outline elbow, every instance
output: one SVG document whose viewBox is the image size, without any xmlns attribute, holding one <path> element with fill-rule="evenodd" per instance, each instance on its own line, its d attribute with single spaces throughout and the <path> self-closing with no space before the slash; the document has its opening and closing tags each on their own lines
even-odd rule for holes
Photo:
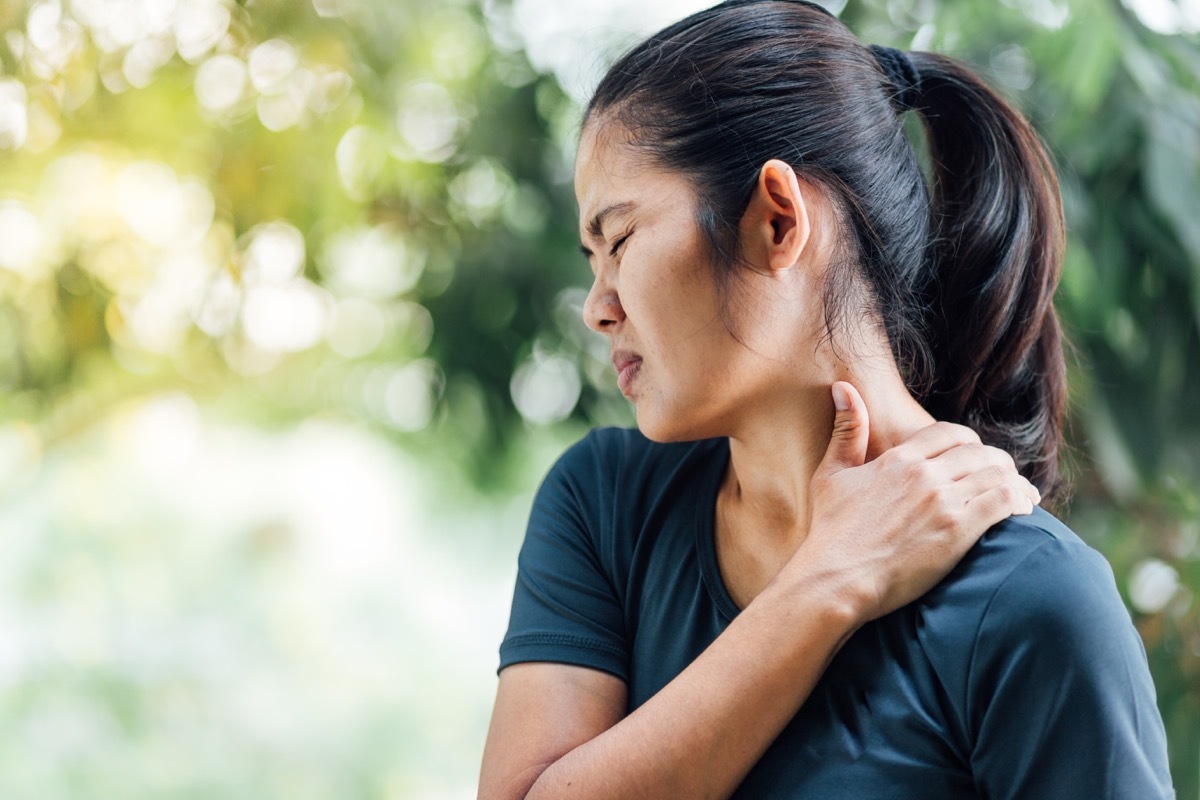
<svg viewBox="0 0 1200 800">
<path fill-rule="evenodd" d="M 524 768 L 503 776 L 496 776 L 492 780 L 486 772 L 481 777 L 477 800 L 537 800 L 545 794 L 537 788 L 539 781 L 543 774 L 556 762 L 554 760 L 528 765 Z"/>
</svg>

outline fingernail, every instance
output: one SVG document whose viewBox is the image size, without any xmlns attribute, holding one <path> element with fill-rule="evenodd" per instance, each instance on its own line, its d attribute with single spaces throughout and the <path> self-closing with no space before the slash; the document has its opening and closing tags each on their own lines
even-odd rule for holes
<svg viewBox="0 0 1200 800">
<path fill-rule="evenodd" d="M 842 411 L 849 410 L 850 406 L 849 396 L 844 387 L 839 386 L 835 384 L 832 388 L 833 399 L 837 410 Z"/>
</svg>

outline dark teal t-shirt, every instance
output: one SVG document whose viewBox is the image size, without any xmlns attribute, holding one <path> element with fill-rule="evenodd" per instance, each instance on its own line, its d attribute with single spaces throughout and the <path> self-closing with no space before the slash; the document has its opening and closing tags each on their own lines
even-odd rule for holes
<svg viewBox="0 0 1200 800">
<path fill-rule="evenodd" d="M 943 582 L 919 600 L 858 630 L 838 653 L 804 705 L 742 783 L 734 798 L 949 800 L 967 798 L 1038 800 L 1154 800 L 1173 798 L 1162 725 L 1142 643 L 1124 607 L 1107 562 L 1055 517 L 1038 507 L 1032 516 L 1013 517 L 991 528 Z M 719 575 L 713 529 L 717 491 L 728 460 L 728 439 L 660 445 L 632 430 L 600 428 L 571 448 L 550 471 L 537 494 L 520 558 L 509 629 L 500 649 L 501 668 L 517 662 L 544 661 L 586 666 L 611 673 L 626 681 L 631 712 L 667 684 L 722 632 L 738 612 Z"/>
</svg>

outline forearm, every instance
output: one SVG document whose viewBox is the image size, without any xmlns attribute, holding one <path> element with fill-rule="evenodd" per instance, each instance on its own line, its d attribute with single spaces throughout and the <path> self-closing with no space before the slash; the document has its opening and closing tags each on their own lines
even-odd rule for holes
<svg viewBox="0 0 1200 800">
<path fill-rule="evenodd" d="M 636 711 L 599 736 L 567 753 L 544 771 L 525 796 L 530 800 L 553 798 L 723 798 L 729 796 L 807 698 L 832 657 L 855 628 L 848 605 L 835 603 L 818 581 L 795 582 L 778 579 L 764 590 L 692 664 Z"/>
</svg>

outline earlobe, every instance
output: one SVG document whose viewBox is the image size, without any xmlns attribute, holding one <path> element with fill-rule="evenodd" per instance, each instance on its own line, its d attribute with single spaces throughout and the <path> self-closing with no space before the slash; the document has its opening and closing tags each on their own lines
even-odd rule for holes
<svg viewBox="0 0 1200 800">
<path fill-rule="evenodd" d="M 767 264 L 772 271 L 792 268 L 800 259 L 809 241 L 811 229 L 808 206 L 804 192 L 795 172 L 790 165 L 780 159 L 771 159 L 762 166 L 753 199 L 746 212 L 754 217 L 749 221 L 760 237 L 760 247 L 764 247 Z"/>
</svg>

